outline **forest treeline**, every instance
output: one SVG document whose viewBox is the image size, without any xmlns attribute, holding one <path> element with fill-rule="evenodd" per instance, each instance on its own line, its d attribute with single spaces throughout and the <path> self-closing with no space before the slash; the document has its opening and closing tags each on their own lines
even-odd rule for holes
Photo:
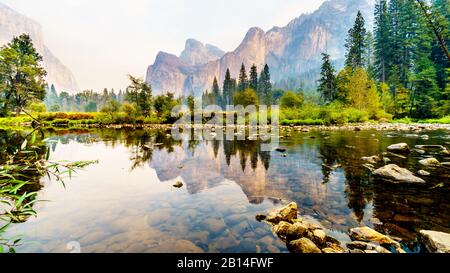
<svg viewBox="0 0 450 273">
<path fill-rule="evenodd" d="M 83 112 L 98 113 L 96 122 L 117 123 L 143 122 L 148 123 L 169 123 L 174 122 L 171 112 L 174 106 L 186 103 L 192 111 L 197 100 L 201 100 L 204 105 L 218 105 L 225 109 L 227 105 L 280 105 L 282 124 L 343 124 L 351 122 L 382 121 L 409 118 L 421 119 L 449 117 L 450 109 L 450 57 L 448 52 L 450 17 L 450 2 L 446 0 L 377 0 L 374 11 L 375 25 L 373 30 L 367 29 L 365 20 L 359 11 L 354 24 L 348 32 L 345 47 L 346 51 L 344 68 L 337 72 L 332 56 L 325 52 L 321 55 L 323 61 L 316 92 L 306 92 L 300 88 L 296 90 L 283 90 L 274 87 L 271 80 L 270 69 L 267 63 L 259 72 L 255 64 L 248 71 L 243 63 L 236 79 L 227 69 L 221 83 L 215 78 L 210 89 L 205 91 L 201 97 L 190 96 L 178 98 L 171 92 L 155 96 L 150 85 L 143 80 L 129 75 L 130 84 L 126 89 L 117 91 L 105 89 L 101 92 L 88 90 L 75 94 L 57 91 L 53 85 L 47 86 L 45 80 L 46 73 L 42 65 L 42 58 L 34 47 L 30 37 L 26 34 L 16 37 L 0 50 L 0 115 L 5 116 L 49 112 Z"/>
</svg>

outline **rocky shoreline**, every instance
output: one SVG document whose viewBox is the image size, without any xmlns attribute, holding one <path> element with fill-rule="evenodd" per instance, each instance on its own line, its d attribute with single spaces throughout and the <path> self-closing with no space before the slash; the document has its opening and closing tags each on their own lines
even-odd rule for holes
<svg viewBox="0 0 450 273">
<path fill-rule="evenodd" d="M 392 123 L 365 123 L 363 124 L 333 125 L 318 125 L 296 126 L 276 126 L 283 131 L 296 131 L 305 133 L 311 131 L 364 131 L 368 130 L 385 131 L 405 131 L 416 132 L 438 130 L 450 130 L 450 124 L 414 124 Z M 187 124 L 183 125 L 163 124 L 112 124 L 108 125 L 98 124 L 77 124 L 76 127 L 83 128 L 95 128 L 118 129 L 128 128 L 137 129 L 164 129 L 169 130 L 174 128 L 189 129 L 210 129 L 214 127 L 210 125 L 197 125 Z M 234 125 L 232 126 L 220 126 L 215 128 L 245 128 L 249 130 L 250 126 L 240 126 Z M 32 123 L 23 123 L 22 126 L 32 126 Z M 270 126 L 254 126 L 258 128 L 270 128 Z M 69 126 L 59 126 L 66 129 Z"/>
<path fill-rule="evenodd" d="M 277 235 L 287 246 L 290 252 L 295 253 L 323 253 L 327 254 L 340 253 L 380 253 L 384 254 L 393 253 L 406 253 L 399 242 L 388 236 L 382 234 L 367 226 L 351 228 L 348 234 L 352 241 L 345 244 L 334 238 L 326 234 L 325 228 L 318 222 L 311 218 L 305 216 L 300 217 L 297 204 L 293 202 L 282 208 L 268 213 L 268 215 L 260 214 L 256 216 L 257 221 L 268 223 L 272 228 L 273 233 Z M 421 230 L 419 238 L 426 251 L 430 253 L 450 253 L 450 234 L 436 231 Z"/>
</svg>

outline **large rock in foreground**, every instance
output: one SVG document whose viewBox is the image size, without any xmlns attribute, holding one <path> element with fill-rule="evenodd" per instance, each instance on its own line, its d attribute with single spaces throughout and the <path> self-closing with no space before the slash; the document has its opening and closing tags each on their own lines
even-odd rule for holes
<svg viewBox="0 0 450 273">
<path fill-rule="evenodd" d="M 429 252 L 436 253 L 450 253 L 450 234 L 448 233 L 434 231 L 422 230 L 421 229 L 420 233 L 422 241 L 426 247 Z"/>
<path fill-rule="evenodd" d="M 298 206 L 294 201 L 281 209 L 274 212 L 269 215 L 266 220 L 271 223 L 276 224 L 277 224 L 282 221 L 290 223 L 293 223 L 294 220 L 298 219 Z"/>
<path fill-rule="evenodd" d="M 301 238 L 301 239 L 293 241 L 292 240 L 289 244 L 290 249 L 294 252 L 297 253 L 322 253 L 322 252 L 310 239 L 306 238 Z"/>
<path fill-rule="evenodd" d="M 378 232 L 368 227 L 357 227 L 359 228 L 354 228 L 350 230 L 350 236 L 352 240 L 357 241 L 373 243 L 378 244 L 382 246 L 387 246 L 395 248 L 398 253 L 405 253 L 402 249 L 400 244 L 389 237 Z"/>
<path fill-rule="evenodd" d="M 357 241 L 370 242 L 375 242 L 381 244 L 395 245 L 399 244 L 392 239 L 368 227 L 357 227 L 359 228 L 354 228 L 350 230 L 350 236 L 353 240 Z"/>
<path fill-rule="evenodd" d="M 406 169 L 400 167 L 394 164 L 390 164 L 378 169 L 373 172 L 374 175 L 387 179 L 392 182 L 395 183 L 425 183 L 425 182 L 422 178 L 416 177 L 413 173 Z"/>
</svg>

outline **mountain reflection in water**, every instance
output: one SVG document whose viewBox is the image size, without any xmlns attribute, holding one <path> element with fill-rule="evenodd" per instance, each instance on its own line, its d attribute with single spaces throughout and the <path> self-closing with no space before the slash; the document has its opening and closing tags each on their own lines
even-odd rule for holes
<svg viewBox="0 0 450 273">
<path fill-rule="evenodd" d="M 18 251 L 65 252 L 67 241 L 79 241 L 84 252 L 287 252 L 286 247 L 273 235 L 268 226 L 255 220 L 255 215 L 290 200 L 299 204 L 301 214 L 311 216 L 318 220 L 335 236 L 345 241 L 348 229 L 365 224 L 383 233 L 403 239 L 405 248 L 411 251 L 419 251 L 416 237 L 419 229 L 428 229 L 450 232 L 450 186 L 448 170 L 436 170 L 425 185 L 393 185 L 373 179 L 362 165 L 361 157 L 382 154 L 391 143 L 406 142 L 411 146 L 429 143 L 448 146 L 448 131 L 427 132 L 429 140 L 405 136 L 399 132 L 354 131 L 294 133 L 289 137 L 281 139 L 281 145 L 287 149 L 285 154 L 277 152 L 262 152 L 260 141 L 174 141 L 165 130 L 105 130 L 48 132 L 49 137 L 58 141 L 51 144 L 57 158 L 69 160 L 78 159 L 99 159 L 100 163 L 75 177 L 66 191 L 47 181 L 40 194 L 45 199 L 52 200 L 53 205 L 38 205 L 38 218 L 13 227 L 11 232 L 21 232 L 31 244 L 24 244 Z M 415 172 L 421 169 L 418 156 L 412 155 L 405 159 L 390 157 L 392 162 Z M 186 187 L 178 190 L 171 187 L 175 181 L 182 181 Z M 450 159 L 436 154 L 442 162 Z M 443 181 L 445 186 L 431 189 Z M 68 218 L 61 221 L 63 214 Z"/>
</svg>

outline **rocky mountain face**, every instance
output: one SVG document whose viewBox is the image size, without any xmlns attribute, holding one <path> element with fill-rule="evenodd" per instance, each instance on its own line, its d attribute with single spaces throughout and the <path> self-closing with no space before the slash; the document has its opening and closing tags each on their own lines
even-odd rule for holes
<svg viewBox="0 0 450 273">
<path fill-rule="evenodd" d="M 283 27 L 275 27 L 266 32 L 259 28 L 251 28 L 240 45 L 234 50 L 214 59 L 213 54 L 208 54 L 204 47 L 192 41 L 187 42 L 186 50 L 182 53 L 180 58 L 163 52 L 158 53 L 155 63 L 147 69 L 147 82 L 151 84 L 155 93 L 173 92 L 178 96 L 194 94 L 199 95 L 206 90 L 210 90 L 215 76 L 221 83 L 224 79 L 226 69 L 229 68 L 233 77 L 237 77 L 242 63 L 249 69 L 254 63 L 260 71 L 266 63 L 270 66 L 273 82 L 286 88 L 293 88 L 302 84 L 310 87 L 315 85 L 318 76 L 321 63 L 321 52 L 328 52 L 332 57 L 338 68 L 342 68 L 345 52 L 344 44 L 348 31 L 353 25 L 357 13 L 360 9 L 367 21 L 367 30 L 372 28 L 374 0 L 328 0 L 314 13 L 302 15 Z"/>
<path fill-rule="evenodd" d="M 73 74 L 50 50 L 44 43 L 42 28 L 38 23 L 22 15 L 1 3 L 0 4 L 0 46 L 4 45 L 11 41 L 13 37 L 25 33 L 29 34 L 32 39 L 34 44 L 38 51 L 43 57 L 43 64 L 48 74 L 46 79 L 48 84 L 54 84 L 58 91 L 66 91 L 72 93 L 79 91 L 77 83 Z"/>
<path fill-rule="evenodd" d="M 226 53 L 215 46 L 208 44 L 204 45 L 204 44 L 194 39 L 187 39 L 184 51 L 180 54 L 180 59 L 187 63 L 191 65 L 202 65 L 220 58 Z"/>
</svg>

